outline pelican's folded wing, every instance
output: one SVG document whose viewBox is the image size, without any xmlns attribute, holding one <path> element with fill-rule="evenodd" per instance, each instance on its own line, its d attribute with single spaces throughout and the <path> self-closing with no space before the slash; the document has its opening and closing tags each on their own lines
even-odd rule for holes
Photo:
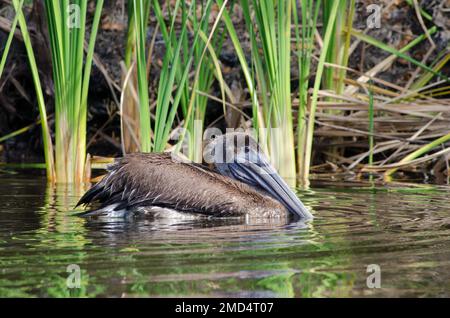
<svg viewBox="0 0 450 318">
<path fill-rule="evenodd" d="M 243 207 L 239 200 L 247 191 L 254 192 L 245 185 L 232 179 L 218 174 L 201 165 L 195 164 L 187 164 L 174 160 L 170 154 L 160 153 L 134 153 L 118 160 L 108 168 L 108 174 L 88 191 L 80 200 L 77 205 L 87 205 L 97 211 L 113 210 L 117 211 L 130 210 L 139 207 L 154 206 L 173 209 L 185 212 L 192 212 L 211 215 L 243 215 L 241 210 Z"/>
</svg>

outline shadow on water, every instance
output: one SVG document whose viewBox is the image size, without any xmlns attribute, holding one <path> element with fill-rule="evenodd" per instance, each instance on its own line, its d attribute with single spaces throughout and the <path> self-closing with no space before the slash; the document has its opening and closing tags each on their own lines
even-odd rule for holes
<svg viewBox="0 0 450 318">
<path fill-rule="evenodd" d="M 429 186 L 410 188 L 383 188 L 363 187 L 355 185 L 317 186 L 308 191 L 301 191 L 300 196 L 316 217 L 312 222 L 221 220 L 204 219 L 200 220 L 138 219 L 123 221 L 86 220 L 75 216 L 74 205 L 85 189 L 59 185 L 47 187 L 44 180 L 10 176 L 0 180 L 0 196 L 2 200 L 0 211 L 0 296 L 90 297 L 95 296 L 124 297 L 147 296 L 270 297 L 387 296 L 449 296 L 450 230 L 450 216 L 449 189 Z M 66 281 L 69 274 L 66 270 L 69 264 L 79 265 L 81 272 L 80 288 L 68 289 Z M 369 275 L 366 270 L 371 263 L 381 268 L 381 288 L 368 288 L 366 280 Z"/>
</svg>

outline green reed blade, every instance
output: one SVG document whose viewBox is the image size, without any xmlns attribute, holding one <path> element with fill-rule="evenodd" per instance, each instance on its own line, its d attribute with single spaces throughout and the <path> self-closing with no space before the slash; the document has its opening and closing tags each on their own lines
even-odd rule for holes
<svg viewBox="0 0 450 318">
<path fill-rule="evenodd" d="M 12 42 L 19 18 L 19 14 L 16 13 L 16 15 L 11 25 L 11 28 L 6 42 L 5 45 L 0 63 L 0 78 L 1 78 L 8 55 L 10 47 Z M 17 11 L 21 11 L 22 9 L 23 4 L 24 0 L 21 0 Z"/>
<path fill-rule="evenodd" d="M 388 45 L 383 43 L 372 37 L 354 29 L 352 29 L 351 34 L 356 37 L 367 43 L 377 47 L 385 51 L 395 55 L 406 60 L 419 67 L 433 74 L 438 77 L 445 79 L 446 81 L 450 81 L 449 77 L 439 72 L 437 72 L 428 66 L 416 60 L 405 54 L 400 51 L 393 48 Z M 436 27 L 430 29 L 430 34 L 433 29 Z"/>
<path fill-rule="evenodd" d="M 326 58 L 328 49 L 330 45 L 334 21 L 336 17 L 338 9 L 339 1 L 334 1 L 332 7 L 330 11 L 329 18 L 323 41 L 322 51 L 321 52 L 317 68 L 313 91 L 311 99 L 311 106 L 310 110 L 308 123 L 307 136 L 305 146 L 305 153 L 303 169 L 301 177 L 303 183 L 308 184 L 310 165 L 311 165 L 313 136 L 315 123 L 315 114 L 317 106 L 318 98 L 318 94 L 320 87 L 321 82 Z"/>
<path fill-rule="evenodd" d="M 44 100 L 42 87 L 40 82 L 38 70 L 33 50 L 24 15 L 22 9 L 21 9 L 19 0 L 13 0 L 12 2 L 15 9 L 21 31 L 29 62 L 37 97 L 38 105 L 41 121 L 41 125 L 43 141 L 46 170 L 47 178 L 50 182 L 55 180 L 55 173 L 53 152 L 53 148 L 48 124 L 45 104 Z"/>
</svg>

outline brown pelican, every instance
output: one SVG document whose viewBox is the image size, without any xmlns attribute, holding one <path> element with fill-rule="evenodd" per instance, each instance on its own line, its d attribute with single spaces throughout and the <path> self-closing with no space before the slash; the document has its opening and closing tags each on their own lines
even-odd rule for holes
<svg viewBox="0 0 450 318">
<path fill-rule="evenodd" d="M 216 217 L 251 217 L 264 218 L 285 217 L 292 215 L 303 219 L 313 217 L 307 209 L 271 165 L 253 138 L 243 133 L 231 133 L 218 136 L 205 147 L 204 156 L 206 161 L 214 165 L 212 169 L 205 165 L 185 162 L 170 153 L 135 153 L 124 156 L 108 167 L 108 174 L 84 194 L 76 206 L 87 205 L 93 209 L 81 215 L 89 216 L 121 217 L 143 212 L 169 214 L 171 210 L 183 214 L 192 214 Z"/>
</svg>

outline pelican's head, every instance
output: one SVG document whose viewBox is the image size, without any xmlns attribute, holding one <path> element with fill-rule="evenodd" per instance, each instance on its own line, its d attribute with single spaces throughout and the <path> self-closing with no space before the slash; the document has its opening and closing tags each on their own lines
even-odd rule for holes
<svg viewBox="0 0 450 318">
<path fill-rule="evenodd" d="M 254 138 L 248 134 L 241 132 L 237 132 L 217 136 L 206 146 L 204 156 L 205 160 L 209 163 L 214 164 L 219 173 L 258 188 L 262 189 L 283 204 L 289 212 L 302 218 L 312 218 L 311 214 L 291 189 L 271 165 L 269 161 Z"/>
</svg>

